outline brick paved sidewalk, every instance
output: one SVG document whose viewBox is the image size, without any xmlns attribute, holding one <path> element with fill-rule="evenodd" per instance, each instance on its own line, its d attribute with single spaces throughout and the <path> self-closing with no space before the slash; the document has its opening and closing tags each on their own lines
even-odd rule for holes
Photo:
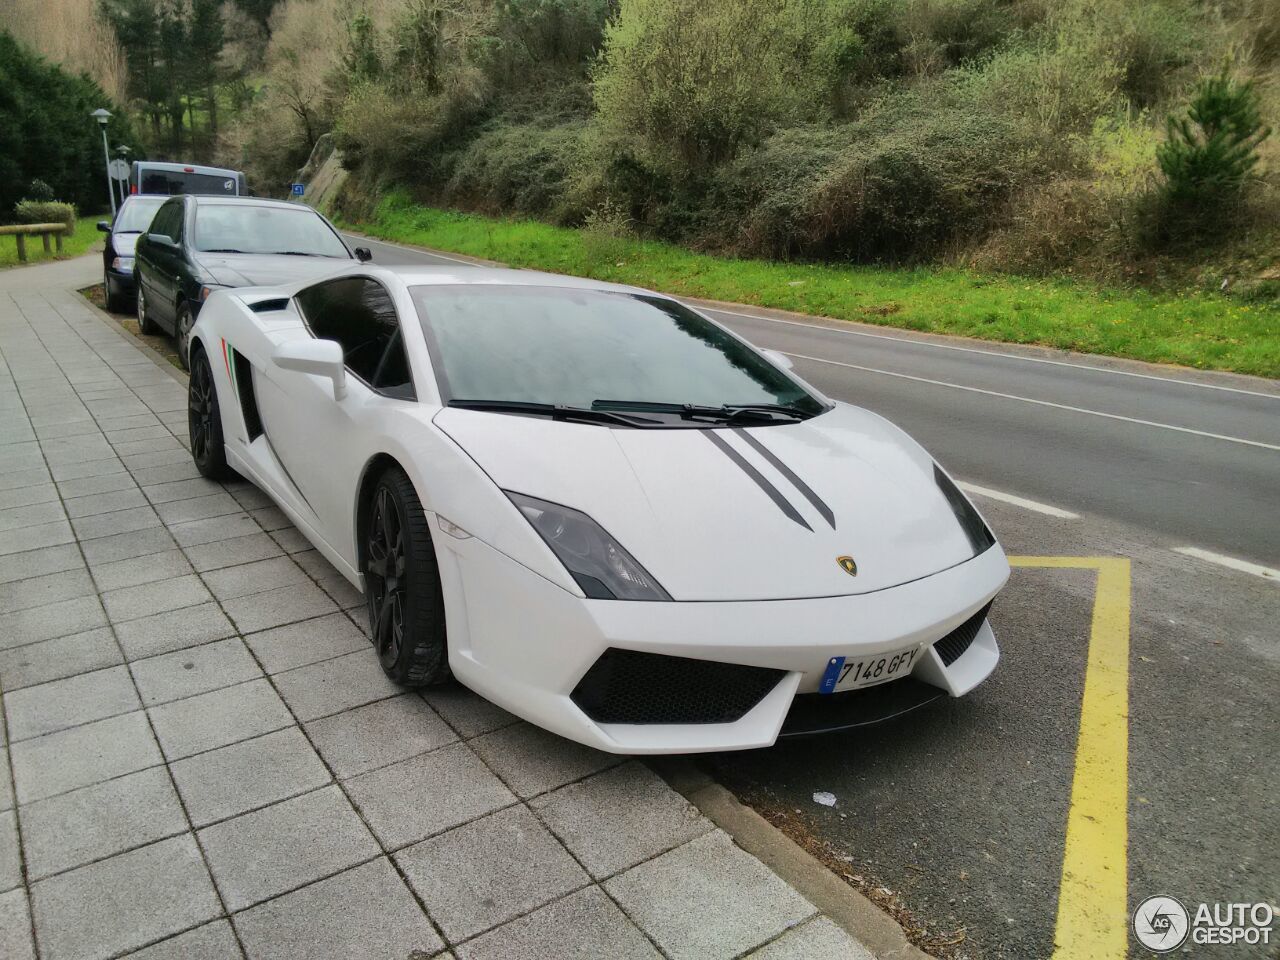
<svg viewBox="0 0 1280 960">
<path fill-rule="evenodd" d="M 69 288 L 94 282 L 100 263 L 95 257 L 0 275 L 0 682 L 4 722 L 0 761 L 0 957 L 21 958 L 405 958 L 869 958 L 859 945 L 642 765 L 572 744 L 529 726 L 460 688 L 411 695 L 386 681 L 368 644 L 360 597 L 254 487 L 201 480 L 186 449 L 185 388 Z"/>
</svg>

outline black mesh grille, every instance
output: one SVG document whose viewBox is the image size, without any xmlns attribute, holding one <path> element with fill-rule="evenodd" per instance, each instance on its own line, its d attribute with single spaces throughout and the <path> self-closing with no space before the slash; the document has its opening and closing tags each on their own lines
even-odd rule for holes
<svg viewBox="0 0 1280 960">
<path fill-rule="evenodd" d="M 949 666 L 963 655 L 976 637 L 990 610 L 991 601 L 954 630 L 934 644 L 934 648 L 945 666 Z"/>
<path fill-rule="evenodd" d="M 697 724 L 734 722 L 741 718 L 765 696 L 783 676 L 786 671 L 616 649 L 609 649 L 592 665 L 571 694 L 573 701 L 593 720 L 600 723 L 648 724 Z"/>
</svg>

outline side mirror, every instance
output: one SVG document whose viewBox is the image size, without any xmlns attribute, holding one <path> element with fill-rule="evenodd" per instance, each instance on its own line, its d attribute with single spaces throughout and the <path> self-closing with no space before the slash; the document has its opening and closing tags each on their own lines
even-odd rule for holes
<svg viewBox="0 0 1280 960">
<path fill-rule="evenodd" d="M 175 239 L 163 234 L 148 233 L 144 234 L 146 239 L 161 246 L 172 247 L 176 246 Z"/>
<path fill-rule="evenodd" d="M 286 341 L 278 346 L 273 353 L 273 362 L 279 368 L 328 378 L 332 381 L 334 400 L 341 400 L 346 394 L 346 378 L 343 349 L 337 341 L 316 339 Z"/>
<path fill-rule="evenodd" d="M 362 263 L 372 261 L 372 252 L 366 247 L 356 247 L 353 252 L 357 260 Z"/>
<path fill-rule="evenodd" d="M 764 355 L 777 365 L 786 370 L 791 370 L 793 367 L 793 362 L 790 357 L 780 351 L 767 349 L 762 351 Z"/>
<path fill-rule="evenodd" d="M 97 222 L 96 227 L 99 232 L 104 233 L 111 233 L 111 226 L 110 221 L 102 220 Z"/>
</svg>

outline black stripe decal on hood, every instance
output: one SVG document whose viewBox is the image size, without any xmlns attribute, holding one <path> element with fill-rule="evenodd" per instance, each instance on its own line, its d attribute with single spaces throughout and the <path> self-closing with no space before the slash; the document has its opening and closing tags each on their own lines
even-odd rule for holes
<svg viewBox="0 0 1280 960">
<path fill-rule="evenodd" d="M 742 428 L 735 428 L 734 432 L 758 452 L 803 495 L 828 523 L 832 529 L 837 529 L 833 511 L 812 489 L 781 460 L 755 437 Z"/>
<path fill-rule="evenodd" d="M 753 482 L 763 490 L 785 515 L 812 532 L 812 528 L 803 517 L 778 489 L 774 486 L 737 451 L 724 440 L 714 428 L 700 431 L 747 475 Z"/>
</svg>

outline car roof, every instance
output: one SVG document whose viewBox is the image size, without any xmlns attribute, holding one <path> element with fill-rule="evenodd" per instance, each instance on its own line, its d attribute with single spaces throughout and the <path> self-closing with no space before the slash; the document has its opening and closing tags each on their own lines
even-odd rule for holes
<svg viewBox="0 0 1280 960">
<path fill-rule="evenodd" d="M 652 291 L 637 287 L 566 275 L 528 270 L 460 264 L 456 266 L 396 265 L 379 266 L 370 263 L 349 268 L 349 272 L 394 277 L 407 286 L 463 285 L 554 288 L 635 294 L 665 297 Z"/>
<path fill-rule="evenodd" d="M 176 195 L 186 197 L 198 205 L 256 206 L 291 209 L 302 209 L 317 213 L 313 208 L 305 204 L 262 197 L 222 195 L 190 194 Z"/>
</svg>

